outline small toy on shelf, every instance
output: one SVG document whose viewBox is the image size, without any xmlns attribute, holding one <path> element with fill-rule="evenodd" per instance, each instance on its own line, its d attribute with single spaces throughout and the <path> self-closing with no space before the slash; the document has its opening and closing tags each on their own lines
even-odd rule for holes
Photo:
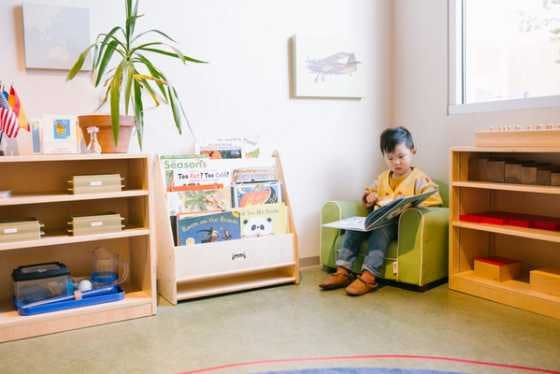
<svg viewBox="0 0 560 374">
<path fill-rule="evenodd" d="M 542 269 L 530 270 L 530 285 L 532 289 L 541 292 L 546 293 L 557 296 L 560 296 L 560 268 L 540 268 Z"/>
<path fill-rule="evenodd" d="M 516 279 L 519 275 L 521 267 L 520 266 L 520 262 L 510 259 L 495 257 L 476 257 L 474 261 L 474 272 L 477 276 L 501 282 L 509 280 Z"/>
</svg>

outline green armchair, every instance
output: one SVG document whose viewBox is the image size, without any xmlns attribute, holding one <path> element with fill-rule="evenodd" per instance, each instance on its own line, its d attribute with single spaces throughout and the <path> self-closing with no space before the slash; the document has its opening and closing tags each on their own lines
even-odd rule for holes
<svg viewBox="0 0 560 374">
<path fill-rule="evenodd" d="M 398 239 L 390 244 L 385 260 L 384 273 L 384 279 L 424 288 L 440 283 L 448 276 L 448 226 L 449 216 L 447 186 L 438 182 L 440 193 L 444 202 L 444 207 L 412 208 L 405 211 L 399 218 Z M 344 237 L 343 231 L 336 229 L 322 227 L 322 224 L 331 222 L 352 216 L 364 216 L 368 214 L 359 201 L 328 201 L 321 210 L 320 255 L 321 266 L 333 271 L 336 267 L 336 253 L 341 247 Z M 367 242 L 363 242 L 358 259 L 354 264 L 353 271 L 359 272 L 364 256 L 367 251 Z"/>
</svg>

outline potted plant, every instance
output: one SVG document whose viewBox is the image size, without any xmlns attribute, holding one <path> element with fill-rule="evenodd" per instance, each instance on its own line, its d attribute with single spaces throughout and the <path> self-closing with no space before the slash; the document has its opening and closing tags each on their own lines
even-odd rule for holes
<svg viewBox="0 0 560 374">
<path fill-rule="evenodd" d="M 144 124 L 144 108 L 142 99 L 147 93 L 157 107 L 162 103 L 167 104 L 171 107 L 174 122 L 179 133 L 182 133 L 182 118 L 186 118 L 176 90 L 169 82 L 164 74 L 149 58 L 154 55 L 163 55 L 183 62 L 202 63 L 206 62 L 184 55 L 175 45 L 176 41 L 160 30 L 154 29 L 135 34 L 137 21 L 143 15 L 138 13 L 138 0 L 124 0 L 126 15 L 124 26 L 114 26 L 109 32 L 99 34 L 94 42 L 80 54 L 67 76 L 67 80 L 73 79 L 82 67 L 90 50 L 94 50 L 92 73 L 93 84 L 97 87 L 101 84 L 105 89 L 105 94 L 99 109 L 109 100 L 111 115 L 99 115 L 79 116 L 79 122 L 85 141 L 89 141 L 88 127 L 95 125 L 100 128 L 99 139 L 104 152 L 127 152 L 132 128 L 135 126 L 139 145 L 141 149 Z M 156 40 L 147 40 L 147 36 L 157 36 Z M 132 107 L 133 116 L 129 116 L 129 111 Z M 123 107 L 125 116 L 121 115 Z"/>
</svg>

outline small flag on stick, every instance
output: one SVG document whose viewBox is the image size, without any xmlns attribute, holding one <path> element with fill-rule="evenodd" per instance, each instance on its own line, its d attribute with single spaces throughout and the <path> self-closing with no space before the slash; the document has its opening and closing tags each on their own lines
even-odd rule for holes
<svg viewBox="0 0 560 374">
<path fill-rule="evenodd" d="M 15 112 L 8 108 L 8 109 L 0 106 L 0 131 L 5 134 L 8 138 L 12 138 L 16 137 L 19 131 L 18 121 Z"/>
<path fill-rule="evenodd" d="M 9 92 L 8 102 L 12 110 L 16 115 L 19 123 L 19 127 L 30 131 L 30 125 L 28 121 L 22 106 L 21 101 L 12 85 Z"/>
</svg>

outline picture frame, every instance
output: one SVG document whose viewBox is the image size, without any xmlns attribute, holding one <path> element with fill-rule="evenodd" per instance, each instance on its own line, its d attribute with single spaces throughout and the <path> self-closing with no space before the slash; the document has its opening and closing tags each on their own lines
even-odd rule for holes
<svg viewBox="0 0 560 374">
<path fill-rule="evenodd" d="M 348 98 L 359 99 L 365 96 L 367 80 L 366 70 L 371 68 L 371 63 L 368 62 L 363 43 L 356 38 L 345 37 L 341 36 L 334 37 L 305 36 L 297 35 L 292 38 L 292 65 L 293 69 L 292 96 L 299 98 Z"/>
<path fill-rule="evenodd" d="M 80 152 L 80 142 L 77 122 L 77 118 L 75 116 L 65 115 L 45 115 L 40 119 L 41 141 L 41 151 L 45 154 L 71 154 Z"/>
<path fill-rule="evenodd" d="M 28 2 L 24 2 L 22 6 L 23 12 L 23 29 L 25 48 L 25 64 L 27 69 L 39 69 L 70 70 L 76 57 L 91 44 L 90 25 L 90 8 Z M 91 70 L 92 62 L 91 54 L 88 54 L 81 71 Z"/>
</svg>

